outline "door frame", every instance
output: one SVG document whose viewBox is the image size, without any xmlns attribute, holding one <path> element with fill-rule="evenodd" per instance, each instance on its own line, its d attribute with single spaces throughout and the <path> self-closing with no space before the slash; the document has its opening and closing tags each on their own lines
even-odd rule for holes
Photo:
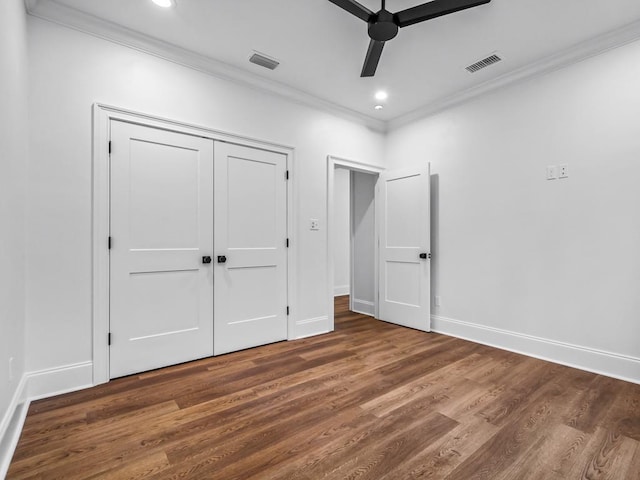
<svg viewBox="0 0 640 480">
<path fill-rule="evenodd" d="M 335 317 L 334 304 L 334 278 L 335 270 L 333 246 L 333 223 L 335 168 L 342 167 L 351 171 L 355 171 L 379 176 L 386 169 L 377 165 L 347 159 L 331 155 L 327 155 L 327 204 L 326 221 L 327 241 L 327 304 L 328 318 L 330 326 L 330 332 L 334 330 Z M 374 215 L 375 247 L 375 318 L 378 318 L 378 268 L 379 260 L 378 237 L 378 223 L 377 213 Z M 374 207 L 377 212 L 378 208 L 378 189 L 376 185 L 374 196 Z M 353 268 L 350 266 L 350 284 L 352 289 L 353 283 Z M 353 255 L 351 254 L 351 263 L 353 259 Z"/>
<path fill-rule="evenodd" d="M 287 340 L 295 339 L 297 267 L 297 243 L 294 237 L 297 231 L 296 218 L 296 209 L 298 192 L 295 180 L 295 147 L 174 120 L 95 102 L 92 107 L 93 120 L 92 131 L 92 174 L 93 178 L 92 194 L 92 337 L 93 385 L 109 382 L 109 348 L 107 342 L 109 327 L 109 291 L 110 259 L 108 247 L 108 240 L 110 228 L 110 184 L 109 145 L 111 121 L 116 120 L 209 139 L 220 142 L 225 142 L 279 153 L 286 156 L 289 179 L 287 183 L 287 235 L 291 241 L 287 253 L 287 294 L 290 311 L 287 321 Z"/>
</svg>

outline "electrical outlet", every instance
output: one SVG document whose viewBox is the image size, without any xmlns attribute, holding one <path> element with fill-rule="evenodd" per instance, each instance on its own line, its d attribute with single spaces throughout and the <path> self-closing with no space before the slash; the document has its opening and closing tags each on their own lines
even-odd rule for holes
<svg viewBox="0 0 640 480">
<path fill-rule="evenodd" d="M 14 357 L 10 357 L 9 360 L 9 381 L 13 381 L 14 376 L 14 372 L 13 367 Z"/>
<path fill-rule="evenodd" d="M 310 230 L 316 231 L 320 229 L 319 224 L 319 220 L 317 219 L 310 219 Z"/>
<path fill-rule="evenodd" d="M 558 177 L 562 179 L 563 178 L 568 178 L 568 164 L 563 164 L 558 166 Z"/>
<path fill-rule="evenodd" d="M 436 295 L 434 298 L 434 306 L 439 307 L 441 306 L 441 296 Z"/>
<path fill-rule="evenodd" d="M 550 165 L 546 167 L 547 180 L 551 180 L 556 179 L 558 178 L 557 171 L 557 166 L 553 165 Z"/>
</svg>

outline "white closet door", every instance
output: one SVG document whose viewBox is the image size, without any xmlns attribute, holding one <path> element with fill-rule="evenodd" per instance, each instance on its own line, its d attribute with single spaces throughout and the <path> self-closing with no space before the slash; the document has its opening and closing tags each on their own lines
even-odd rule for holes
<svg viewBox="0 0 640 480">
<path fill-rule="evenodd" d="M 430 257 L 429 166 L 425 168 L 408 171 L 386 172 L 380 175 L 379 207 L 380 247 L 379 316 L 381 320 L 425 331 L 430 331 Z"/>
<path fill-rule="evenodd" d="M 112 341 L 110 351 L 110 374 L 113 378 L 213 355 L 213 265 L 202 258 L 213 254 L 213 140 L 116 121 L 111 123 L 111 227 L 112 247 L 110 251 L 110 328 Z"/>
<path fill-rule="evenodd" d="M 287 230 L 286 183 L 286 155 L 225 143 L 215 143 L 215 244 L 214 289 L 215 293 L 214 350 L 216 355 L 287 339 L 287 266 L 286 243 Z"/>
</svg>

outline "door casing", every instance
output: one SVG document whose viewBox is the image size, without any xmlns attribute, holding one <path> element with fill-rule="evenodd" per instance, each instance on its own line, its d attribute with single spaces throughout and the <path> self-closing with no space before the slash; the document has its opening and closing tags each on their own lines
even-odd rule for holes
<svg viewBox="0 0 640 480">
<path fill-rule="evenodd" d="M 327 218 L 326 226 L 327 236 L 327 291 L 326 302 L 330 329 L 334 330 L 334 319 L 335 315 L 334 302 L 334 277 L 335 269 L 332 243 L 333 235 L 333 229 L 334 193 L 335 171 L 336 166 L 343 167 L 350 170 L 364 173 L 378 175 L 384 171 L 384 168 L 376 165 L 347 159 L 329 155 L 327 158 Z M 375 249 L 375 292 L 378 292 L 378 233 L 376 226 Z M 378 208 L 377 188 L 376 190 L 374 203 L 376 212 Z M 376 297 L 375 306 L 375 318 L 378 318 L 378 302 Z"/>
<path fill-rule="evenodd" d="M 294 147 L 248 137 L 174 120 L 99 103 L 94 103 L 93 108 L 93 140 L 92 163 L 93 180 L 92 191 L 92 300 L 93 354 L 93 385 L 109 382 L 109 348 L 108 344 L 109 322 L 109 257 L 108 240 L 110 228 L 109 221 L 110 198 L 109 177 L 109 150 L 110 126 L 112 119 L 175 132 L 198 136 L 216 141 L 231 143 L 274 152 L 286 155 L 289 174 L 289 181 L 287 185 L 287 228 L 290 246 L 287 252 L 287 268 L 288 280 L 287 293 L 290 310 L 287 323 L 288 327 L 287 335 L 288 341 L 297 338 L 295 330 L 296 321 L 297 243 L 294 234 L 297 230 L 295 206 L 299 203 L 295 179 Z"/>
</svg>

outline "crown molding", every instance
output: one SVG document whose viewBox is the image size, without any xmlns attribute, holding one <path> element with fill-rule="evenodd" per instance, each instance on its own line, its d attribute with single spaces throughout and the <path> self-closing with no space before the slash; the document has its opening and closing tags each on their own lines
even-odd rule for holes
<svg viewBox="0 0 640 480">
<path fill-rule="evenodd" d="M 458 105 L 511 84 L 555 71 L 630 43 L 640 39 L 640 20 L 593 38 L 535 62 L 459 92 L 453 94 L 388 121 L 388 132 Z"/>
<path fill-rule="evenodd" d="M 126 47 L 134 49 L 213 76 L 264 92 L 275 95 L 305 106 L 314 108 L 363 125 L 382 134 L 386 132 L 387 122 L 357 112 L 282 83 L 268 79 L 204 55 L 199 54 L 141 33 L 51 0 L 25 0 L 26 11 L 32 16 L 56 23 Z"/>
<path fill-rule="evenodd" d="M 138 32 L 59 3 L 55 0 L 25 0 L 27 11 L 30 15 L 62 25 L 202 72 L 213 76 L 287 99 L 296 103 L 320 110 L 363 125 L 377 132 L 385 133 L 453 107 L 512 84 L 549 73 L 598 55 L 640 39 L 640 20 L 593 38 L 495 78 L 440 99 L 388 121 L 383 121 L 344 107 L 293 87 L 266 78 L 207 56 L 199 54 Z"/>
</svg>

